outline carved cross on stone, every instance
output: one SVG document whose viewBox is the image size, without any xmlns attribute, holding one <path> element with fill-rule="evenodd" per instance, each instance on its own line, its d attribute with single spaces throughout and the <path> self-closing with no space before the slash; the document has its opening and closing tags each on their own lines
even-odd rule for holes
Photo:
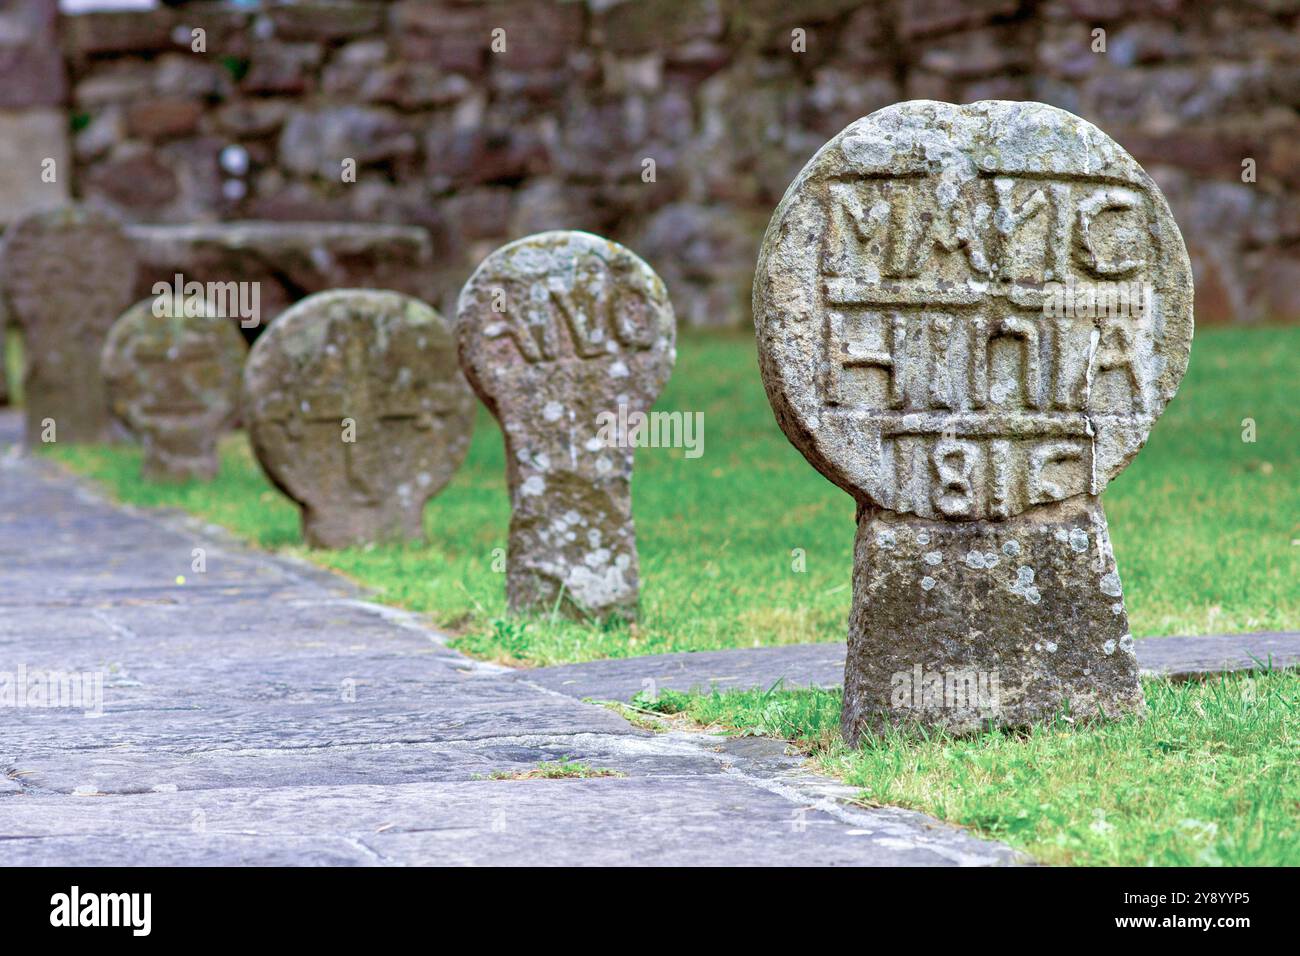
<svg viewBox="0 0 1300 956">
<path fill-rule="evenodd" d="M 341 547 L 381 540 L 423 537 L 423 504 L 447 483 L 467 452 L 473 417 L 473 397 L 458 367 L 451 328 L 433 308 L 392 291 L 345 290 L 312 295 L 277 318 L 254 346 L 244 382 L 250 432 L 260 462 L 274 481 L 303 507 L 304 537 L 316 547 Z"/>
<path fill-rule="evenodd" d="M 143 476 L 158 480 L 212 479 L 218 473 L 217 440 L 236 418 L 242 369 L 248 346 L 232 320 L 219 315 L 209 304 L 197 298 L 174 304 L 169 297 L 150 298 L 133 305 L 112 326 L 102 353 L 102 371 L 113 413 L 143 441 Z"/>
</svg>

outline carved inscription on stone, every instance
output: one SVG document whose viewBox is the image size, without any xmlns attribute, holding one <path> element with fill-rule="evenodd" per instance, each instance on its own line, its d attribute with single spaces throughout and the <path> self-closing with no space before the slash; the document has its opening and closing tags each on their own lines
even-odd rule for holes
<svg viewBox="0 0 1300 956">
<path fill-rule="evenodd" d="M 1191 336 L 1188 270 L 1170 251 L 1167 205 L 1138 166 L 1107 139 L 1024 136 L 1027 113 L 980 104 L 952 114 L 952 133 L 927 131 L 883 111 L 848 128 L 820 155 L 782 204 L 787 230 L 764 258 L 780 255 L 786 271 L 778 277 L 760 267 L 755 299 L 761 349 L 791 426 L 813 443 L 832 480 L 879 506 L 926 517 L 972 519 L 1009 517 L 1035 505 L 1102 489 L 1138 450 L 1185 369 Z M 774 362 L 794 342 L 804 355 L 798 361 Z"/>
<path fill-rule="evenodd" d="M 852 124 L 819 151 L 791 186 L 768 227 L 756 272 L 754 302 L 761 372 L 779 424 L 812 465 L 856 498 L 858 524 L 842 718 L 845 739 L 917 722 L 957 732 L 1031 724 L 1069 709 L 1075 719 L 1119 716 L 1144 707 L 1137 664 L 1100 493 L 1139 450 L 1186 369 L 1192 334 L 1192 284 L 1185 248 L 1162 195 L 1136 162 L 1097 128 L 1061 110 L 1035 103 L 988 102 L 962 106 L 920 101 L 892 106 Z M 995 700 L 940 699 L 913 692 L 926 675 L 999 689 Z"/>
<path fill-rule="evenodd" d="M 572 615 L 636 617 L 639 590 L 637 553 L 631 510 L 632 447 L 612 447 L 599 437 L 601 416 L 648 412 L 669 374 L 674 360 L 675 320 L 662 282 L 648 265 L 620 244 L 586 233 L 560 230 L 527 237 L 497 249 L 480 265 L 461 292 L 457 323 L 461 359 L 470 383 L 500 422 L 504 433 L 512 508 L 506 582 L 509 607 L 515 612 L 560 610 Z"/>
</svg>

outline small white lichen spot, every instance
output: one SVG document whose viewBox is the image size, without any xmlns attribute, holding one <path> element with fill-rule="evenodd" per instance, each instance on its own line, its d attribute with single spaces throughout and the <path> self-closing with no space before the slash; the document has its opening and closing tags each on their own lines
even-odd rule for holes
<svg viewBox="0 0 1300 956">
<path fill-rule="evenodd" d="M 617 378 L 627 377 L 629 373 L 628 367 L 622 360 L 614 362 L 610 367 L 609 372 L 610 377 Z"/>
<path fill-rule="evenodd" d="M 1068 540 L 1070 546 L 1073 551 L 1081 553 L 1087 551 L 1089 541 L 1087 533 L 1081 529 L 1075 528 L 1070 531 Z"/>
<path fill-rule="evenodd" d="M 1131 634 L 1126 634 L 1120 638 L 1119 645 L 1124 652 L 1130 655 L 1136 656 L 1134 640 Z"/>
<path fill-rule="evenodd" d="M 928 564 L 932 566 L 936 566 L 940 564 L 942 560 L 942 554 L 938 551 L 927 552 L 923 557 L 923 560 Z"/>
<path fill-rule="evenodd" d="M 524 481 L 520 489 L 522 495 L 535 496 L 541 496 L 545 491 L 546 486 L 544 479 L 538 475 L 533 475 Z"/>
<path fill-rule="evenodd" d="M 598 452 L 605 446 L 599 438 L 593 437 L 585 441 L 584 448 L 589 452 Z"/>
<path fill-rule="evenodd" d="M 896 543 L 896 536 L 894 531 L 890 529 L 885 529 L 877 532 L 876 539 L 876 543 L 878 547 L 887 549 L 893 547 Z"/>
<path fill-rule="evenodd" d="M 1001 562 L 997 552 L 991 551 L 984 554 L 985 567 L 990 568 L 994 568 Z"/>
<path fill-rule="evenodd" d="M 1003 544 L 1002 549 L 1003 553 L 1010 557 L 1018 556 L 1021 552 L 1021 547 L 1017 541 L 1013 540 L 1008 540 Z"/>
<path fill-rule="evenodd" d="M 1049 653 L 1056 653 L 1058 646 L 1055 642 L 1049 641 L 1044 644 L 1045 649 Z"/>
<path fill-rule="evenodd" d="M 1113 597 L 1120 597 L 1122 593 L 1121 583 L 1117 572 L 1111 572 L 1100 578 L 1099 587 L 1103 594 Z"/>
<path fill-rule="evenodd" d="M 935 579 L 929 576 L 924 576 L 920 583 L 923 590 L 928 591 L 934 588 L 936 584 Z"/>
<path fill-rule="evenodd" d="M 1113 655 L 1117 645 L 1115 640 L 1109 639 L 1103 645 L 1103 653 L 1108 656 Z"/>
<path fill-rule="evenodd" d="M 563 416 L 564 408 L 561 403 L 554 401 L 550 401 L 543 407 L 543 416 L 546 421 L 551 422 L 557 421 Z"/>
<path fill-rule="evenodd" d="M 973 550 L 965 556 L 965 562 L 968 567 L 974 569 L 983 569 L 986 565 L 985 557 L 983 553 Z"/>
<path fill-rule="evenodd" d="M 1111 605 L 1111 610 L 1114 615 L 1120 615 L 1123 611 L 1123 606 L 1122 602 L 1116 602 Z"/>
<path fill-rule="evenodd" d="M 1065 543 L 1069 542 L 1069 533 L 1064 529 L 1057 529 L 1054 533 L 1054 537 L 1058 542 Z"/>
<path fill-rule="evenodd" d="M 1037 587 L 1033 585 L 1034 575 L 1033 569 L 1027 566 L 1022 566 L 1017 569 L 1017 580 L 1010 588 L 1011 592 L 1023 596 L 1031 604 L 1035 605 L 1041 602 L 1041 594 Z"/>
<path fill-rule="evenodd" d="M 922 530 L 917 533 L 916 539 L 918 544 L 925 545 L 930 542 L 930 536 L 929 532 L 925 530 Z"/>
</svg>

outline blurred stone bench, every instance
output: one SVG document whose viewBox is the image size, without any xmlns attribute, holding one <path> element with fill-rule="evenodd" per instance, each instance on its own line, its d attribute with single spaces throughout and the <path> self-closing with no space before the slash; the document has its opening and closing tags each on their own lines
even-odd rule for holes
<svg viewBox="0 0 1300 956">
<path fill-rule="evenodd" d="M 126 230 L 137 246 L 140 262 L 136 287 L 139 299 L 151 295 L 155 282 L 172 284 L 177 273 L 187 282 L 256 282 L 260 284 L 261 329 L 287 306 L 312 293 L 335 288 L 369 288 L 388 289 L 412 295 L 440 308 L 445 304 L 437 302 L 431 239 L 422 227 L 366 223 L 233 221 L 174 225 L 129 225 Z"/>
</svg>

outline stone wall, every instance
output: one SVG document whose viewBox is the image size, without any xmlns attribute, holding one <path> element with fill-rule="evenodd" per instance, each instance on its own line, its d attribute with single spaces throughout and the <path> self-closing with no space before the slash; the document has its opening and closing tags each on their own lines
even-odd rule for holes
<svg viewBox="0 0 1300 956">
<path fill-rule="evenodd" d="M 68 87 L 57 34 L 58 18 L 56 3 L 50 0 L 0 0 L 0 225 L 26 213 L 65 201 L 68 195 L 68 176 L 42 177 L 42 160 L 54 160 L 55 170 L 67 168 L 67 117 Z"/>
<path fill-rule="evenodd" d="M 762 230 L 787 185 L 817 147 L 851 120 L 900 99 L 1038 99 L 1096 122 L 1145 165 L 1169 196 L 1196 264 L 1198 321 L 1300 320 L 1300 3 L 1290 0 L 1211 4 L 1181 0 L 890 0 L 863 4 L 833 0 L 594 0 L 400 1 L 243 7 L 201 2 L 147 12 L 63 16 L 59 22 L 68 88 L 43 56 L 0 58 L 0 98 L 63 102 L 72 117 L 73 191 L 138 223 L 236 219 L 367 221 L 424 226 L 432 237 L 435 297 L 445 310 L 477 261 L 501 241 L 544 228 L 582 227 L 626 241 L 665 276 L 682 321 L 706 326 L 749 322 L 749 282 Z M 1256 160 L 1257 182 L 1242 182 L 1244 158 Z M 1092 52 L 1094 28 L 1106 30 L 1106 53 Z M 347 158 L 357 165 L 356 182 L 342 181 Z M 196 29 L 204 31 L 205 52 L 191 51 Z M 493 30 L 504 30 L 504 51 L 493 51 Z M 7 84 L 17 71 L 29 85 Z"/>
</svg>

